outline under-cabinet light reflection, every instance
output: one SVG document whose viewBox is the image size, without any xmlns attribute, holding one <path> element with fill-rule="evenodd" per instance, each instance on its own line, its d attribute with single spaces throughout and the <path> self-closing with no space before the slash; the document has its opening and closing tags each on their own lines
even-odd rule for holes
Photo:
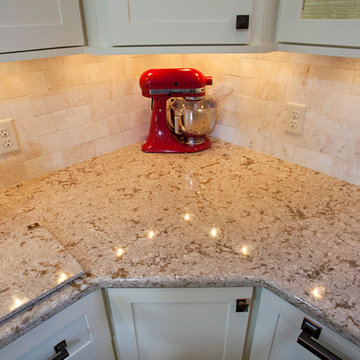
<svg viewBox="0 0 360 360">
<path fill-rule="evenodd" d="M 62 272 L 62 274 L 61 272 L 57 280 L 57 283 L 60 284 L 67 280 L 69 278 L 68 274 Z"/>
<path fill-rule="evenodd" d="M 324 297 L 326 293 L 326 288 L 322 286 L 318 286 L 314 288 L 311 292 L 312 296 L 317 299 L 320 299 Z"/>
<path fill-rule="evenodd" d="M 148 233 L 147 237 L 150 239 L 151 239 L 155 236 L 155 232 L 152 230 L 151 229 Z"/>
<path fill-rule="evenodd" d="M 216 237 L 217 235 L 217 229 L 216 228 L 212 228 L 210 232 L 210 234 L 212 237 Z"/>
<path fill-rule="evenodd" d="M 14 310 L 18 308 L 27 302 L 28 300 L 27 298 L 21 299 L 19 298 L 15 298 L 11 306 L 10 307 L 10 311 Z"/>
<path fill-rule="evenodd" d="M 249 255 L 248 254 L 248 248 L 245 246 L 244 245 L 241 249 L 241 253 L 245 256 Z"/>
<path fill-rule="evenodd" d="M 185 213 L 184 218 L 185 221 L 190 221 L 190 214 L 189 213 Z"/>
<path fill-rule="evenodd" d="M 116 256 L 118 257 L 122 257 L 122 256 L 124 253 L 124 249 L 120 247 L 120 249 L 119 247 L 116 251 Z"/>
</svg>

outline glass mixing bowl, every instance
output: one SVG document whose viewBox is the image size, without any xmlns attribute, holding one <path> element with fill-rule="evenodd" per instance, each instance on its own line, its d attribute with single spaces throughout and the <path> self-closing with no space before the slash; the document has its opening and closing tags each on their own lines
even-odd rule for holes
<svg viewBox="0 0 360 360">
<path fill-rule="evenodd" d="M 189 137 L 202 137 L 209 134 L 214 128 L 217 116 L 218 108 L 216 101 L 209 96 L 206 96 L 200 100 L 187 100 L 183 98 L 177 98 L 172 102 L 170 106 L 172 117 L 169 122 L 169 125 L 172 126 L 177 134 L 183 134 Z"/>
</svg>

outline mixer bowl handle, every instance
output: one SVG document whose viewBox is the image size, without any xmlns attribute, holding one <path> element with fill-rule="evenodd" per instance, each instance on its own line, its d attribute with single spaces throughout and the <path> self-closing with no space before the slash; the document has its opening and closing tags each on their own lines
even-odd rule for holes
<svg viewBox="0 0 360 360">
<path fill-rule="evenodd" d="M 181 118 L 181 114 L 179 114 L 175 113 L 174 116 L 174 129 L 176 134 L 180 135 L 181 133 L 180 128 Z"/>
</svg>

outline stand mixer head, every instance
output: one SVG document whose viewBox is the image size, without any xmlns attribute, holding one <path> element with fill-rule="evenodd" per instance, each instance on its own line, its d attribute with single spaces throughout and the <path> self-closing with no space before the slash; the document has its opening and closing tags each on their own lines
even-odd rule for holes
<svg viewBox="0 0 360 360">
<path fill-rule="evenodd" d="M 206 85 L 212 85 L 212 77 L 203 75 L 200 71 L 190 68 L 176 68 L 172 69 L 151 69 L 144 72 L 141 76 L 139 81 L 143 96 L 148 97 L 152 99 L 152 112 L 150 128 L 148 137 L 146 141 L 142 146 L 142 151 L 147 152 L 176 153 L 188 153 L 201 151 L 210 147 L 211 143 L 207 136 L 212 130 L 215 124 L 217 109 L 217 104 L 210 97 L 205 96 L 206 90 Z"/>
</svg>

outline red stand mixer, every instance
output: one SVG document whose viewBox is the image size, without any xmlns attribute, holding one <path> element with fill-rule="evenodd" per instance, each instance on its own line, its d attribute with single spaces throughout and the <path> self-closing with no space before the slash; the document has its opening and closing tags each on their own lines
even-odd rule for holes
<svg viewBox="0 0 360 360">
<path fill-rule="evenodd" d="M 212 77 L 203 75 L 200 71 L 189 68 L 175 68 L 173 69 L 151 69 L 144 72 L 141 76 L 139 81 L 143 96 L 148 97 L 152 99 L 152 111 L 150 128 L 148 137 L 146 141 L 142 146 L 142 151 L 147 152 L 172 153 L 188 153 L 202 151 L 211 147 L 211 142 L 207 136 L 212 130 L 215 124 L 217 113 L 217 105 L 215 101 L 206 95 L 206 85 L 212 85 Z"/>
</svg>

